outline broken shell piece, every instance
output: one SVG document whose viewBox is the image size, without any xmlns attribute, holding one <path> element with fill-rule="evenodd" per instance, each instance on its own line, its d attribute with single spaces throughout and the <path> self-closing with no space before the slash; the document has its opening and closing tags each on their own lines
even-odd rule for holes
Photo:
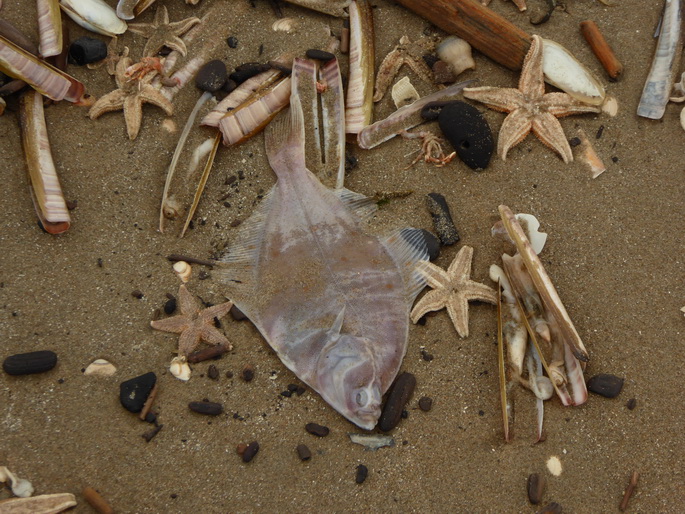
<svg viewBox="0 0 685 514">
<path fill-rule="evenodd" d="M 108 361 L 104 359 L 97 359 L 87 366 L 84 372 L 85 375 L 104 376 L 111 376 L 115 374 L 117 370 L 115 366 Z"/>
<path fill-rule="evenodd" d="M 443 40 L 437 47 L 436 52 L 440 59 L 448 63 L 455 77 L 467 69 L 475 69 L 475 62 L 472 57 L 471 48 L 468 42 L 460 38 L 454 36 L 450 36 Z"/>
<path fill-rule="evenodd" d="M 185 356 L 178 356 L 173 358 L 170 364 L 170 371 L 172 375 L 180 380 L 185 381 L 189 380 L 191 376 L 191 369 L 186 360 Z"/>
<path fill-rule="evenodd" d="M 6 467 L 0 465 L 0 482 L 9 482 L 12 492 L 14 495 L 22 498 L 31 496 L 34 491 L 32 484 L 26 479 L 19 478 Z M 0 508 L 0 512 L 3 512 Z"/>
<path fill-rule="evenodd" d="M 616 98 L 612 96 L 606 96 L 605 100 L 601 106 L 602 112 L 612 117 L 616 116 L 618 112 L 618 103 Z"/>
<path fill-rule="evenodd" d="M 681 74 L 680 81 L 675 83 L 673 86 L 672 93 L 675 95 L 669 97 L 669 100 L 673 102 L 680 103 L 685 101 L 685 72 Z"/>
<path fill-rule="evenodd" d="M 272 30 L 278 32 L 294 33 L 298 27 L 298 22 L 293 18 L 282 18 L 275 21 L 272 25 Z"/>
<path fill-rule="evenodd" d="M 191 265 L 184 261 L 177 261 L 173 266 L 174 271 L 183 283 L 187 283 L 191 275 L 192 271 Z"/>
<path fill-rule="evenodd" d="M 407 76 L 395 83 L 392 89 L 392 95 L 393 101 L 398 109 L 404 106 L 412 103 L 418 100 L 420 97 L 418 93 Z"/>
<path fill-rule="evenodd" d="M 539 255 L 543 249 L 549 234 L 539 231 L 540 223 L 534 215 L 530 214 L 518 213 L 520 214 L 516 214 L 516 218 L 526 233 L 527 236 L 535 253 Z"/>
<path fill-rule="evenodd" d="M 0 511 L 4 514 L 56 514 L 77 505 L 74 494 L 69 493 L 59 493 L 57 494 L 50 494 L 24 498 L 11 498 L 0 501 Z"/>
<path fill-rule="evenodd" d="M 348 435 L 352 443 L 361 445 L 370 450 L 376 450 L 383 447 L 395 447 L 395 441 L 392 436 L 377 434 L 371 434 L 349 433 Z"/>
<path fill-rule="evenodd" d="M 581 142 L 577 150 L 580 154 L 580 159 L 590 170 L 592 178 L 596 178 L 606 170 L 606 167 L 601 159 L 596 152 L 585 132 L 579 128 L 578 135 Z"/>
<path fill-rule="evenodd" d="M 680 122 L 681 126 L 685 131 L 685 107 L 682 111 L 681 109 L 680 118 Z"/>
<path fill-rule="evenodd" d="M 551 40 L 543 38 L 543 72 L 548 83 L 564 91 L 573 97 L 583 102 L 593 105 L 601 105 L 606 95 L 604 88 L 595 76 L 563 46 Z"/>
</svg>

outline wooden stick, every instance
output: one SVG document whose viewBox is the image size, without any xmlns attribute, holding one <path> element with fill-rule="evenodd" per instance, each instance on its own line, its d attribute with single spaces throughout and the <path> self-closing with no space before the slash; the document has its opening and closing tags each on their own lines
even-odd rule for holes
<svg viewBox="0 0 685 514">
<path fill-rule="evenodd" d="M 587 20 L 580 23 L 581 33 L 604 68 L 612 80 L 616 80 L 623 72 L 623 64 L 618 60 L 613 51 L 604 38 L 595 22 L 591 20 Z"/>
<path fill-rule="evenodd" d="M 82 494 L 86 500 L 98 513 L 103 514 L 112 514 L 115 512 L 113 510 L 102 496 L 94 488 L 90 487 L 86 487 L 82 492 Z"/>
<path fill-rule="evenodd" d="M 626 489 L 622 500 L 619 507 L 620 511 L 624 511 L 627 509 L 628 503 L 633 494 L 635 489 L 636 489 L 639 477 L 639 473 L 636 471 L 634 471 L 631 476 L 629 484 Z"/>
<path fill-rule="evenodd" d="M 396 0 L 401 4 L 448 33 L 455 34 L 465 40 L 474 48 L 495 61 L 512 70 L 519 70 L 530 46 L 531 36 L 488 8 L 482 5 L 476 0 Z"/>
</svg>

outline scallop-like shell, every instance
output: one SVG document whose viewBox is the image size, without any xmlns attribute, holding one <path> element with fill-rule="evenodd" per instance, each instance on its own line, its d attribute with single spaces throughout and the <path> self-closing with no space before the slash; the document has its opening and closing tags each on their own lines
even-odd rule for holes
<svg viewBox="0 0 685 514">
<path fill-rule="evenodd" d="M 170 364 L 170 371 L 172 375 L 180 380 L 185 381 L 189 380 L 191 376 L 191 369 L 187 362 L 185 357 L 178 356 L 173 358 Z"/>
<path fill-rule="evenodd" d="M 108 361 L 104 359 L 97 359 L 87 366 L 84 372 L 85 375 L 104 376 L 111 376 L 116 373 L 117 369 L 113 364 Z"/>
<path fill-rule="evenodd" d="M 595 76 L 563 46 L 551 40 L 543 38 L 543 70 L 546 82 L 564 91 L 573 97 L 583 102 L 593 105 L 602 105 L 606 95 L 604 88 Z"/>
<path fill-rule="evenodd" d="M 275 21 L 272 25 L 272 29 L 277 32 L 285 32 L 290 34 L 295 32 L 299 25 L 296 19 L 292 18 L 282 18 Z"/>
<path fill-rule="evenodd" d="M 396 107 L 398 109 L 417 101 L 420 97 L 418 93 L 406 75 L 393 86 L 391 94 Z"/>
<path fill-rule="evenodd" d="M 113 36 L 124 33 L 127 29 L 126 22 L 117 17 L 115 10 L 102 0 L 60 0 L 60 6 L 67 15 L 79 25 L 91 31 L 108 36 Z"/>
<path fill-rule="evenodd" d="M 450 65 L 452 71 L 455 77 L 467 69 L 475 69 L 476 65 L 472 57 L 471 47 L 468 42 L 455 36 L 451 36 L 444 39 L 437 47 L 436 52 L 439 58 Z"/>
<path fill-rule="evenodd" d="M 189 281 L 192 271 L 190 264 L 184 261 L 177 261 L 173 266 L 174 271 L 184 284 Z"/>
</svg>

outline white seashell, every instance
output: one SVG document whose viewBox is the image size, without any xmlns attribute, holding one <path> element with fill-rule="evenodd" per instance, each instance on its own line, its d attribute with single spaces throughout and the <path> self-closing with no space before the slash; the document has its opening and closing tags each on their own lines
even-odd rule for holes
<svg viewBox="0 0 685 514">
<path fill-rule="evenodd" d="M 543 38 L 543 71 L 547 82 L 579 100 L 592 105 L 600 105 L 604 101 L 605 91 L 598 79 L 563 46 L 551 40 Z"/>
<path fill-rule="evenodd" d="M 117 370 L 115 366 L 108 361 L 104 359 L 97 359 L 87 366 L 84 372 L 85 375 L 104 376 L 111 376 L 115 374 Z"/>
<path fill-rule="evenodd" d="M 680 122 L 681 126 L 685 131 L 685 109 L 684 107 L 681 111 L 680 116 Z"/>
<path fill-rule="evenodd" d="M 295 32 L 298 27 L 298 22 L 293 18 L 282 18 L 275 21 L 272 25 L 272 29 L 277 32 L 282 32 L 291 33 Z"/>
<path fill-rule="evenodd" d="M 117 17 L 115 10 L 102 0 L 60 0 L 60 6 L 65 13 L 80 26 L 97 33 L 109 36 L 113 36 L 124 33 L 127 29 L 126 22 Z"/>
<path fill-rule="evenodd" d="M 516 214 L 516 218 L 526 233 L 533 249 L 538 256 L 542 250 L 546 242 L 548 234 L 546 233 L 538 231 L 540 224 L 535 215 L 520 213 Z"/>
<path fill-rule="evenodd" d="M 607 96 L 601 107 L 602 112 L 612 117 L 616 116 L 618 112 L 618 103 L 616 98 L 612 96 Z"/>
<path fill-rule="evenodd" d="M 185 357 L 179 356 L 173 358 L 170 364 L 170 371 L 173 376 L 183 381 L 188 381 L 191 376 L 191 369 L 187 362 Z"/>
<path fill-rule="evenodd" d="M 173 220 L 177 218 L 180 215 L 181 205 L 180 203 L 175 197 L 171 196 L 164 201 L 162 211 L 165 218 Z"/>
<path fill-rule="evenodd" d="M 175 272 L 183 283 L 187 283 L 190 278 L 192 271 L 191 265 L 184 261 L 177 261 L 173 266 L 174 273 Z"/>
<path fill-rule="evenodd" d="M 391 94 L 396 107 L 398 109 L 406 105 L 408 105 L 418 100 L 420 97 L 418 93 L 406 75 L 393 86 Z"/>
<path fill-rule="evenodd" d="M 475 69 L 476 65 L 472 57 L 471 48 L 470 44 L 466 41 L 453 35 L 444 39 L 437 47 L 436 52 L 439 58 L 449 64 L 455 77 L 467 69 Z"/>
<path fill-rule="evenodd" d="M 23 498 L 30 497 L 34 491 L 32 484 L 27 480 L 18 477 L 5 466 L 0 466 L 0 482 L 9 482 L 13 495 Z"/>
</svg>

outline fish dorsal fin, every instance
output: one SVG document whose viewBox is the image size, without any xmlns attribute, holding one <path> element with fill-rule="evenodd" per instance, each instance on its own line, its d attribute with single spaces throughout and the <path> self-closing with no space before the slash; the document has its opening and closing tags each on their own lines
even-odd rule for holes
<svg viewBox="0 0 685 514">
<path fill-rule="evenodd" d="M 360 220 L 364 221 L 369 219 L 377 210 L 377 204 L 373 199 L 359 193 L 354 192 L 346 188 L 341 188 L 332 191 L 351 211 L 355 213 Z"/>
<path fill-rule="evenodd" d="M 305 169 L 305 156 L 304 151 L 305 133 L 301 103 L 297 94 L 291 94 L 289 111 L 279 115 L 268 125 L 265 134 L 265 144 L 267 156 L 271 166 L 279 178 L 286 172 L 290 170 L 300 170 Z"/>
<path fill-rule="evenodd" d="M 329 334 L 333 335 L 337 337 L 341 334 L 342 326 L 344 321 L 345 309 L 345 305 L 343 305 L 333 324 L 329 330 Z"/>
<path fill-rule="evenodd" d="M 405 285 L 405 289 L 409 303 L 412 304 L 415 298 L 425 285 L 425 279 L 422 274 L 418 271 L 418 264 L 429 259 L 426 243 L 421 230 L 412 228 L 405 228 L 397 230 L 392 233 L 382 242 L 396 264 L 403 278 Z"/>
</svg>

